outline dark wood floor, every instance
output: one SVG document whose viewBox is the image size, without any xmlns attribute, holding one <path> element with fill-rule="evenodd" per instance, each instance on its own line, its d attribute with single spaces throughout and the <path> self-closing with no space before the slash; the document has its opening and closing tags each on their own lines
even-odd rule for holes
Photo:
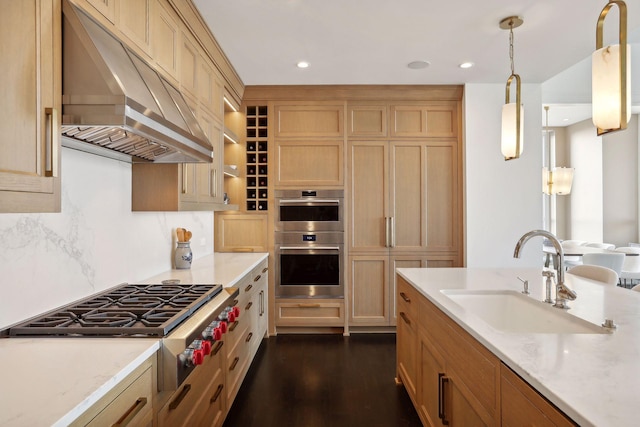
<svg viewBox="0 0 640 427">
<path fill-rule="evenodd" d="M 395 334 L 355 334 L 349 337 L 338 335 L 281 335 L 264 340 L 255 358 L 225 422 L 223 427 L 280 427 L 284 426 L 301 427 L 360 427 L 382 427 L 421 426 L 420 421 L 404 388 L 395 384 Z"/>
</svg>

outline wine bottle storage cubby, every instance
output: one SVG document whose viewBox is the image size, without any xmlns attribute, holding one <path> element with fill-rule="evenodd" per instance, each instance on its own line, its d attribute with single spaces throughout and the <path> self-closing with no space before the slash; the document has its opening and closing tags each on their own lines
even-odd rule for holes
<svg viewBox="0 0 640 427">
<path fill-rule="evenodd" d="M 246 170 L 247 176 L 246 180 L 247 210 L 252 211 L 260 210 L 265 212 L 268 208 L 268 144 L 267 140 L 268 134 L 268 111 L 267 106 L 248 106 L 246 112 Z"/>
</svg>

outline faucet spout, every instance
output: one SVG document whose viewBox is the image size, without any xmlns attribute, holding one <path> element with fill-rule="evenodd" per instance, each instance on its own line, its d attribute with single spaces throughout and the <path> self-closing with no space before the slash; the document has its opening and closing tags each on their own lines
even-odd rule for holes
<svg viewBox="0 0 640 427">
<path fill-rule="evenodd" d="M 539 236 L 547 238 L 552 244 L 556 253 L 554 261 L 554 265 L 556 272 L 557 283 L 556 286 L 556 302 L 555 306 L 561 308 L 567 308 L 565 301 L 568 300 L 575 300 L 577 297 L 576 293 L 565 285 L 564 280 L 564 272 L 565 268 L 564 263 L 564 251 L 561 243 L 555 235 L 545 230 L 533 230 L 524 234 L 517 242 L 514 251 L 514 258 L 520 258 L 521 251 L 524 246 L 532 237 Z"/>
</svg>

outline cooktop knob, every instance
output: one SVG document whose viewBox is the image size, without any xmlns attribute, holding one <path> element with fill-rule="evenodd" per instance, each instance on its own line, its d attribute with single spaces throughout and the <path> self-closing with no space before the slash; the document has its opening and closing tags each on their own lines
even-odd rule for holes
<svg viewBox="0 0 640 427">
<path fill-rule="evenodd" d="M 238 318 L 240 315 L 240 311 L 239 307 L 235 306 L 234 306 L 232 310 L 236 318 Z"/>
<path fill-rule="evenodd" d="M 197 366 L 202 364 L 204 360 L 204 353 L 202 349 L 194 349 L 191 358 L 192 364 Z"/>
</svg>

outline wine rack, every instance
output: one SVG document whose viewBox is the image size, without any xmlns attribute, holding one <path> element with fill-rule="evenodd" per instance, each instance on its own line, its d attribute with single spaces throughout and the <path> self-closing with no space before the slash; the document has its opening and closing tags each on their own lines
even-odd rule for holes
<svg viewBox="0 0 640 427">
<path fill-rule="evenodd" d="M 266 211 L 268 208 L 268 144 L 267 140 L 268 132 L 268 110 L 267 106 L 248 106 L 246 112 L 246 187 L 247 211 Z"/>
</svg>

